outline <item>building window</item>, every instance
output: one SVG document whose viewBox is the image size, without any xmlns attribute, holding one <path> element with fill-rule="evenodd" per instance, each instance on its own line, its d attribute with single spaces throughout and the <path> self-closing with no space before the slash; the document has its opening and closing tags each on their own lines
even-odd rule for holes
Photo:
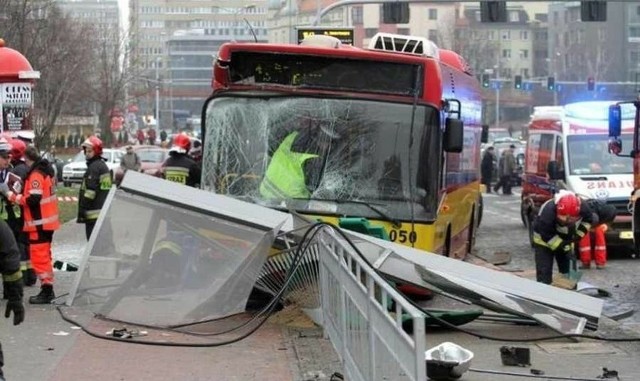
<svg viewBox="0 0 640 381">
<path fill-rule="evenodd" d="M 356 6 L 358 7 L 353 7 L 351 10 L 352 23 L 355 25 L 359 25 L 363 24 L 363 7 L 361 6 Z"/>
<path fill-rule="evenodd" d="M 521 30 L 520 33 L 520 39 L 523 40 L 527 40 L 529 39 L 528 35 L 528 31 L 524 30 Z"/>
<path fill-rule="evenodd" d="M 495 31 L 492 30 L 487 32 L 487 39 L 492 41 L 495 40 Z"/>
<path fill-rule="evenodd" d="M 428 32 L 428 39 L 436 44 L 438 43 L 438 37 L 437 30 L 433 29 L 430 29 Z"/>
<path fill-rule="evenodd" d="M 409 36 L 410 34 L 410 28 L 398 28 L 397 31 L 398 34 L 405 35 Z"/>
<path fill-rule="evenodd" d="M 502 40 L 511 40 L 511 35 L 510 30 L 504 30 L 502 31 L 501 32 L 501 36 Z"/>
<path fill-rule="evenodd" d="M 503 49 L 501 54 L 502 58 L 510 58 L 511 56 L 511 50 L 507 49 Z"/>
<path fill-rule="evenodd" d="M 633 27 L 629 27 L 629 37 L 633 38 L 637 38 L 640 37 L 640 27 L 636 26 L 631 26 Z"/>
<path fill-rule="evenodd" d="M 514 22 L 514 23 L 519 21 L 519 12 L 517 11 L 510 11 L 508 14 L 508 18 L 509 22 Z"/>
<path fill-rule="evenodd" d="M 431 20 L 437 20 L 437 9 L 429 9 L 428 12 L 428 19 Z"/>
<path fill-rule="evenodd" d="M 378 30 L 375 28 L 365 28 L 365 36 L 366 38 L 370 38 L 374 37 Z"/>
<path fill-rule="evenodd" d="M 524 49 L 520 50 L 520 58 L 523 59 L 529 58 L 528 57 L 528 51 L 527 49 Z"/>
<path fill-rule="evenodd" d="M 522 68 L 521 71 L 521 75 L 525 78 L 529 78 L 529 69 L 527 68 Z"/>
</svg>

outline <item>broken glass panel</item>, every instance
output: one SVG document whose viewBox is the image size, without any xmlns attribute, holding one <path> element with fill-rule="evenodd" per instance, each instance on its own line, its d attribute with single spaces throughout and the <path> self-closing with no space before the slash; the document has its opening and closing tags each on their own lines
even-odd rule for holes
<svg viewBox="0 0 640 381">
<path fill-rule="evenodd" d="M 439 119 L 435 109 L 426 106 L 406 104 L 347 99 L 332 99 L 276 96 L 271 93 L 253 97 L 215 97 L 208 105 L 205 131 L 202 188 L 218 193 L 269 206 L 309 213 L 352 215 L 384 220 L 376 209 L 384 206 L 384 213 L 395 219 L 433 220 L 437 206 L 438 171 L 425 170 L 441 164 Z"/>
</svg>

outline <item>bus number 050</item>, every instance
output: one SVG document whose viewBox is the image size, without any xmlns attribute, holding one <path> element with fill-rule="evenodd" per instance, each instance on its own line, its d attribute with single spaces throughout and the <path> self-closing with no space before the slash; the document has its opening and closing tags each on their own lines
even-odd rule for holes
<svg viewBox="0 0 640 381">
<path fill-rule="evenodd" d="M 396 242 L 402 243 L 406 243 L 407 241 L 411 243 L 415 243 L 417 240 L 417 233 L 414 231 L 409 232 L 405 230 L 391 230 L 389 233 L 389 237 L 391 241 Z"/>
</svg>

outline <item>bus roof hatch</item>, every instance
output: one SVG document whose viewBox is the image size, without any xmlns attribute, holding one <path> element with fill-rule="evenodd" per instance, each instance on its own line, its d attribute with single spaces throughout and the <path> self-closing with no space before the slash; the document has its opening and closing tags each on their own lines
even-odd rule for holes
<svg viewBox="0 0 640 381">
<path fill-rule="evenodd" d="M 433 42 L 423 37 L 401 35 L 386 33 L 377 33 L 370 41 L 368 48 L 374 50 L 391 51 L 417 54 L 439 59 L 439 51 L 437 45 Z"/>
</svg>

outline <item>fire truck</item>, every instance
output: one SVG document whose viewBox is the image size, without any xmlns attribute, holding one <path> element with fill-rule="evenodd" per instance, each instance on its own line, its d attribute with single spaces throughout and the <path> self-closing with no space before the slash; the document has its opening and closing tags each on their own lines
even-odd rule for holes
<svg viewBox="0 0 640 381">
<path fill-rule="evenodd" d="M 609 152 L 620 158 L 629 158 L 633 160 L 626 160 L 631 163 L 633 169 L 632 188 L 631 197 L 628 204 L 628 209 L 631 216 L 631 232 L 634 245 L 634 257 L 637 257 L 640 252 L 640 144 L 640 96 L 636 101 L 618 102 L 609 106 Z M 623 147 L 631 147 L 630 151 L 624 152 Z M 629 128 L 629 119 L 634 120 Z"/>
<path fill-rule="evenodd" d="M 610 155 L 607 143 L 609 111 L 610 106 L 617 103 L 612 101 L 588 101 L 568 104 L 564 106 L 553 106 L 535 107 L 529 125 L 529 134 L 526 152 L 521 201 L 521 214 L 523 223 L 529 230 L 530 239 L 532 239 L 532 222 L 542 204 L 549 199 L 560 189 L 567 189 L 586 199 L 598 199 L 616 207 L 617 217 L 608 227 L 606 237 L 608 246 L 631 246 L 633 237 L 631 223 L 631 215 L 628 209 L 629 196 L 634 188 L 632 161 L 622 157 Z M 630 147 L 633 136 L 633 114 L 631 108 L 624 108 L 620 118 L 619 140 Z"/>
</svg>

